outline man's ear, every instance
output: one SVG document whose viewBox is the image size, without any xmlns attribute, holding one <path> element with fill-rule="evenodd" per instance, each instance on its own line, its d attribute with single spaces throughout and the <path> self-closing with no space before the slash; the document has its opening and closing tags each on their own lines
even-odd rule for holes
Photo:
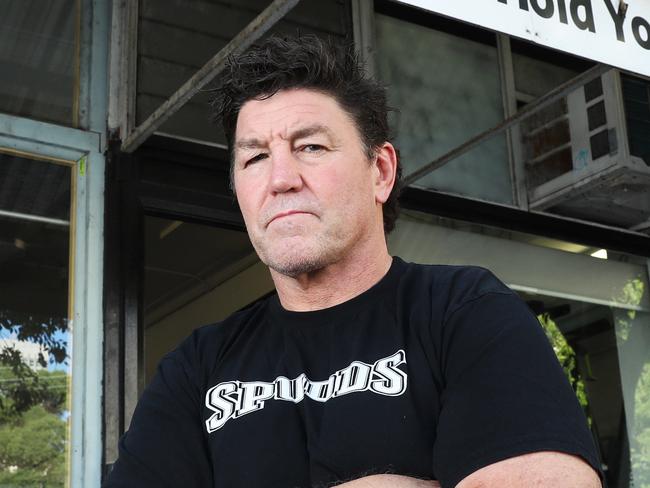
<svg viewBox="0 0 650 488">
<path fill-rule="evenodd" d="M 378 203 L 382 204 L 387 201 L 395 182 L 397 170 L 397 155 L 394 146 L 389 142 L 384 142 L 380 147 L 375 150 L 374 175 L 375 198 Z"/>
</svg>

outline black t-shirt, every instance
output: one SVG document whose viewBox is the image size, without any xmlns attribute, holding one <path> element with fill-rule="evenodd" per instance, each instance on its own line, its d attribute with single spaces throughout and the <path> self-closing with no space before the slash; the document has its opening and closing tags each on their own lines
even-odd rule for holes
<svg viewBox="0 0 650 488">
<path fill-rule="evenodd" d="M 442 488 L 452 488 L 468 474 L 499 460 L 531 452 L 549 450 L 579 455 L 599 471 L 599 464 L 586 419 L 538 321 L 521 300 L 488 271 L 477 267 L 415 265 L 395 258 L 387 275 L 369 290 L 343 304 L 312 312 L 285 311 L 274 294 L 218 324 L 200 328 L 161 361 L 156 375 L 139 402 L 129 430 L 120 441 L 120 453 L 106 487 L 321 487 L 375 473 L 393 473 L 441 481 Z"/>
</svg>

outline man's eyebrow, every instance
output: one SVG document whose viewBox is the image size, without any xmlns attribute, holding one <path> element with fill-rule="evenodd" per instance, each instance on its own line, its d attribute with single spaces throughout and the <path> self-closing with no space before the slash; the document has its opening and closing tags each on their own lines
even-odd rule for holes
<svg viewBox="0 0 650 488">
<path fill-rule="evenodd" d="M 315 124 L 301 128 L 300 128 L 290 133 L 289 138 L 291 140 L 301 139 L 318 134 L 324 134 L 333 141 L 335 138 L 333 132 L 328 127 L 321 124 Z M 267 147 L 266 143 L 256 138 L 251 138 L 247 139 L 241 139 L 235 143 L 235 149 L 245 150 L 248 149 L 257 149 Z"/>
<path fill-rule="evenodd" d="M 309 126 L 298 129 L 290 134 L 290 139 L 293 140 L 300 139 L 314 135 L 319 134 L 323 134 L 330 138 L 330 139 L 334 139 L 334 135 L 328 127 L 321 124 L 315 124 Z"/>
<path fill-rule="evenodd" d="M 236 149 L 255 149 L 266 146 L 266 144 L 255 138 L 251 138 L 249 139 L 244 139 L 237 141 L 235 145 Z"/>
</svg>

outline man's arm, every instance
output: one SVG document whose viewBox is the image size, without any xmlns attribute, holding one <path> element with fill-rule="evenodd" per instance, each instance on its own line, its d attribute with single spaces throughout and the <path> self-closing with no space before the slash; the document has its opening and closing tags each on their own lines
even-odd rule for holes
<svg viewBox="0 0 650 488">
<path fill-rule="evenodd" d="M 102 487 L 107 488 L 155 488 L 184 486 L 191 487 L 202 487 L 213 486 L 212 468 L 203 434 L 203 425 L 200 419 L 201 396 L 188 374 L 180 350 L 168 355 L 160 362 L 156 374 L 138 402 L 129 430 L 120 440 L 119 456 Z"/>
<path fill-rule="evenodd" d="M 586 418 L 547 338 L 537 319 L 518 297 L 503 286 L 503 290 L 488 291 L 468 300 L 447 315 L 443 330 L 443 344 L 447 344 L 442 353 L 441 368 L 446 376 L 433 453 L 433 472 L 444 488 L 474 488 L 479 480 L 486 486 L 495 486 L 490 480 L 499 475 L 499 486 L 519 486 L 517 479 L 524 479 L 529 486 L 565 486 L 566 478 L 563 474 L 558 484 L 551 482 L 556 473 L 567 471 L 579 476 L 582 468 L 597 472 L 600 466 L 597 451 Z M 569 486 L 599 486 L 591 484 L 577 485 L 569 482 Z M 589 483 L 589 477 L 578 479 L 582 483 Z"/>
<path fill-rule="evenodd" d="M 436 481 L 422 480 L 405 476 L 390 474 L 378 474 L 364 477 L 335 486 L 342 488 L 440 488 L 440 484 Z"/>
<path fill-rule="evenodd" d="M 602 486 L 598 475 L 590 465 L 578 457 L 558 452 L 545 451 L 521 455 L 492 464 L 478 470 L 468 476 L 455 486 L 458 488 L 525 488 L 529 487 L 550 488 L 601 488 Z"/>
<path fill-rule="evenodd" d="M 489 465 L 474 472 L 457 484 L 455 488 L 602 488 L 599 477 L 592 467 L 580 458 L 559 452 L 537 452 L 514 457 Z M 386 474 L 369 476 L 339 485 L 342 488 L 440 488 L 440 484 L 436 481 L 427 481 L 403 476 Z"/>
</svg>

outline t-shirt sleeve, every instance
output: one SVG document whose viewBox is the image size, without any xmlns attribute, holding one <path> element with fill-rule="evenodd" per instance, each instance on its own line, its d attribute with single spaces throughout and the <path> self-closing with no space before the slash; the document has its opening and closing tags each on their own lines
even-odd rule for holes
<svg viewBox="0 0 650 488">
<path fill-rule="evenodd" d="M 468 475 L 483 467 L 508 458 L 536 451 L 558 451 L 579 456 L 601 473 L 596 450 L 585 416 L 539 322 L 520 298 L 505 288 L 497 291 L 486 292 L 465 301 L 454 310 L 450 310 L 443 327 L 441 360 L 445 384 L 442 395 L 442 404 L 433 456 L 434 472 L 444 488 L 452 488 Z"/>
<path fill-rule="evenodd" d="M 104 488 L 149 487 L 212 486 L 212 475 L 207 446 L 202 430 L 200 393 L 190 378 L 187 366 L 176 351 L 162 359 L 153 379 L 144 392 L 135 410 L 128 432 L 123 435 L 119 444 L 119 456 L 104 484 Z"/>
</svg>

